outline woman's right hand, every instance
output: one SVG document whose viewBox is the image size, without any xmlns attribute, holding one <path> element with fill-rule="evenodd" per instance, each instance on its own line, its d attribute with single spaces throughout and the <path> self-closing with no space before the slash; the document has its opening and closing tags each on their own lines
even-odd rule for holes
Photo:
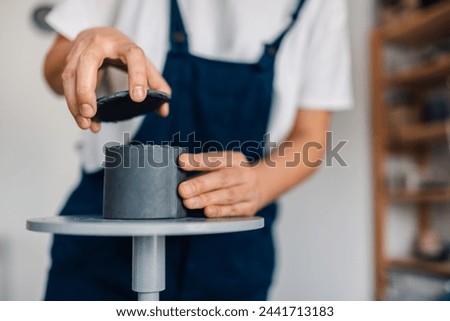
<svg viewBox="0 0 450 321">
<path fill-rule="evenodd" d="M 109 63 L 128 71 L 128 87 L 132 101 L 141 102 L 145 99 L 148 88 L 162 91 L 170 94 L 171 90 L 167 83 L 155 67 L 147 58 L 143 50 L 124 34 L 112 27 L 98 27 L 83 31 L 75 39 L 66 57 L 66 63 L 61 75 L 63 92 L 69 109 L 79 127 L 83 129 L 90 129 L 95 132 L 100 131 L 100 124 L 92 121 L 92 117 L 96 114 L 97 108 L 95 91 L 98 81 L 99 70 L 104 63 Z M 169 112 L 168 104 L 164 104 L 158 111 L 161 116 L 167 116 Z"/>
</svg>

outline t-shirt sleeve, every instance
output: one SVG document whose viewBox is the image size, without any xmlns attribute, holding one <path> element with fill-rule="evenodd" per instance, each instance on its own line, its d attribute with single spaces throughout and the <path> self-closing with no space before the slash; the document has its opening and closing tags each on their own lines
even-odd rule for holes
<svg viewBox="0 0 450 321">
<path fill-rule="evenodd" d="M 55 6 L 46 18 L 47 23 L 58 33 L 71 40 L 75 39 L 78 34 L 82 31 L 89 28 L 101 26 L 107 26 L 112 25 L 118 9 L 120 0 L 65 0 Z"/>
<path fill-rule="evenodd" d="M 347 17 L 347 9 L 345 0 L 334 0 L 330 1 L 324 0 L 320 8 L 315 15 L 315 21 L 311 30 L 305 55 L 305 59 L 301 62 L 301 68 L 300 72 L 304 73 L 303 78 L 304 80 L 300 86 L 297 97 L 297 107 L 308 109 L 339 110 L 350 109 L 353 105 L 352 81 L 351 76 L 351 58 L 349 40 Z"/>
</svg>

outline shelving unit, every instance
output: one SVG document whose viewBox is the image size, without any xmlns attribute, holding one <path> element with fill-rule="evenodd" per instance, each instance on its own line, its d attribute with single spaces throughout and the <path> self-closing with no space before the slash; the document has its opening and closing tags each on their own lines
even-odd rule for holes
<svg viewBox="0 0 450 321">
<path fill-rule="evenodd" d="M 401 126 L 394 131 L 390 132 L 389 142 L 390 146 L 403 146 L 415 144 L 431 143 L 438 143 L 448 140 L 448 133 L 450 129 L 450 121 L 446 122 L 426 123 L 421 123 Z"/>
<path fill-rule="evenodd" d="M 426 45 L 450 36 L 450 0 L 446 0 L 436 5 L 410 15 L 386 26 L 375 28 L 372 35 L 372 88 L 373 110 L 372 118 L 373 122 L 373 160 L 375 232 L 376 292 L 376 299 L 381 300 L 385 298 L 388 279 L 388 271 L 394 269 L 407 270 L 439 276 L 450 277 L 450 263 L 440 263 L 426 262 L 411 257 L 395 258 L 389 258 L 386 253 L 385 245 L 387 217 L 390 203 L 410 203 L 416 205 L 417 215 L 417 229 L 420 234 L 430 226 L 430 205 L 435 203 L 450 202 L 450 187 L 418 190 L 389 189 L 387 182 L 386 161 L 390 154 L 398 152 L 409 153 L 416 161 L 420 169 L 426 169 L 428 161 L 428 152 L 430 145 L 445 142 L 448 137 L 450 128 L 450 121 L 431 123 L 418 123 L 400 126 L 394 130 L 390 129 L 388 123 L 388 105 L 386 101 L 386 92 L 392 88 L 406 88 L 413 92 L 418 102 L 423 102 L 423 98 L 428 89 L 445 84 L 450 78 L 450 54 L 446 54 L 432 60 L 415 65 L 389 74 L 385 71 L 384 52 L 386 44 L 396 44 L 412 49 Z"/>
<path fill-rule="evenodd" d="M 388 262 L 388 267 L 391 268 L 404 269 L 408 269 L 417 272 L 427 273 L 431 273 L 440 276 L 446 277 L 450 277 L 450 264 L 445 262 L 441 263 L 429 262 L 420 260 L 413 258 L 406 257 L 402 258 L 393 259 Z"/>
<path fill-rule="evenodd" d="M 450 30 L 448 27 L 450 12 L 450 6 L 444 2 L 433 7 L 414 13 L 403 19 L 397 21 L 380 29 L 381 35 L 387 42 L 411 46 L 419 46 L 450 36 Z"/>
<path fill-rule="evenodd" d="M 419 87 L 427 86 L 425 87 L 433 86 L 446 80 L 450 72 L 450 54 L 446 54 L 446 55 L 418 65 L 408 68 L 408 69 L 399 71 L 386 77 L 386 81 L 389 86 L 402 86 Z"/>
<path fill-rule="evenodd" d="M 446 189 L 438 189 L 414 191 L 404 190 L 398 190 L 390 191 L 389 195 L 390 201 L 395 202 L 410 202 L 425 203 L 423 202 L 429 203 L 450 202 L 450 188 Z"/>
</svg>

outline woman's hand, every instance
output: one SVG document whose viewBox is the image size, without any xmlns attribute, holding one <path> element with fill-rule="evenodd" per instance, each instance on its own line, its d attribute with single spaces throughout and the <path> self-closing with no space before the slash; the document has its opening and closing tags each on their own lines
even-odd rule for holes
<svg viewBox="0 0 450 321">
<path fill-rule="evenodd" d="M 115 28 L 109 27 L 99 27 L 86 30 L 80 33 L 72 43 L 60 35 L 47 57 L 45 69 L 48 81 L 52 85 L 50 78 L 62 68 L 57 65 L 65 63 L 62 73 L 57 74 L 62 82 L 62 89 L 70 111 L 79 127 L 83 129 L 91 128 L 96 133 L 100 128 L 100 124 L 94 122 L 90 119 L 96 114 L 97 107 L 95 91 L 98 81 L 99 70 L 105 62 L 115 65 L 127 70 L 129 79 L 128 86 L 132 101 L 141 102 L 145 99 L 147 88 L 159 90 L 170 94 L 170 88 L 166 82 L 154 66 L 146 57 L 142 49 L 126 36 Z M 159 113 L 164 117 L 169 113 L 168 105 L 166 104 L 159 109 Z M 62 44 L 58 45 L 58 39 Z"/>
<path fill-rule="evenodd" d="M 178 188 L 178 191 L 183 200 L 183 204 L 190 209 L 199 209 L 204 208 L 204 214 L 208 217 L 241 216 L 253 216 L 262 206 L 262 193 L 258 179 L 257 168 L 248 163 L 245 156 L 241 153 L 237 152 L 213 152 L 215 153 L 191 154 L 181 154 L 178 161 L 180 168 L 186 171 L 203 171 L 207 173 L 195 177 L 181 183 Z"/>
</svg>

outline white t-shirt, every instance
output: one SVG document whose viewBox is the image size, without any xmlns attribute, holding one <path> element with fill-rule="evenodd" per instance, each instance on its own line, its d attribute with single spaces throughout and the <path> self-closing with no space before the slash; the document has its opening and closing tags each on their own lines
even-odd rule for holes
<svg viewBox="0 0 450 321">
<path fill-rule="evenodd" d="M 297 108 L 337 111 L 351 108 L 353 100 L 352 92 L 346 4 L 345 0 L 307 0 L 296 23 L 284 39 L 276 58 L 274 85 L 274 95 L 268 130 L 272 141 L 279 142 L 288 134 L 292 126 Z M 190 52 L 195 55 L 210 59 L 250 63 L 258 61 L 263 52 L 264 44 L 272 42 L 288 25 L 298 0 L 178 0 L 185 27 L 189 37 Z M 97 26 L 115 26 L 136 42 L 161 72 L 169 46 L 169 0 L 65 0 L 54 8 L 47 18 L 48 23 L 59 33 L 73 40 L 81 30 Z M 89 172 L 99 169 L 104 157 L 102 148 L 105 143 L 113 141 L 124 143 L 124 132 L 134 134 L 142 121 L 142 117 L 130 121 L 113 124 L 103 124 L 99 135 L 83 130 L 80 141 L 80 151 L 84 169 Z M 116 78 L 112 91 L 127 89 L 126 75 L 119 76 L 120 72 L 113 72 L 112 78 Z"/>
</svg>

